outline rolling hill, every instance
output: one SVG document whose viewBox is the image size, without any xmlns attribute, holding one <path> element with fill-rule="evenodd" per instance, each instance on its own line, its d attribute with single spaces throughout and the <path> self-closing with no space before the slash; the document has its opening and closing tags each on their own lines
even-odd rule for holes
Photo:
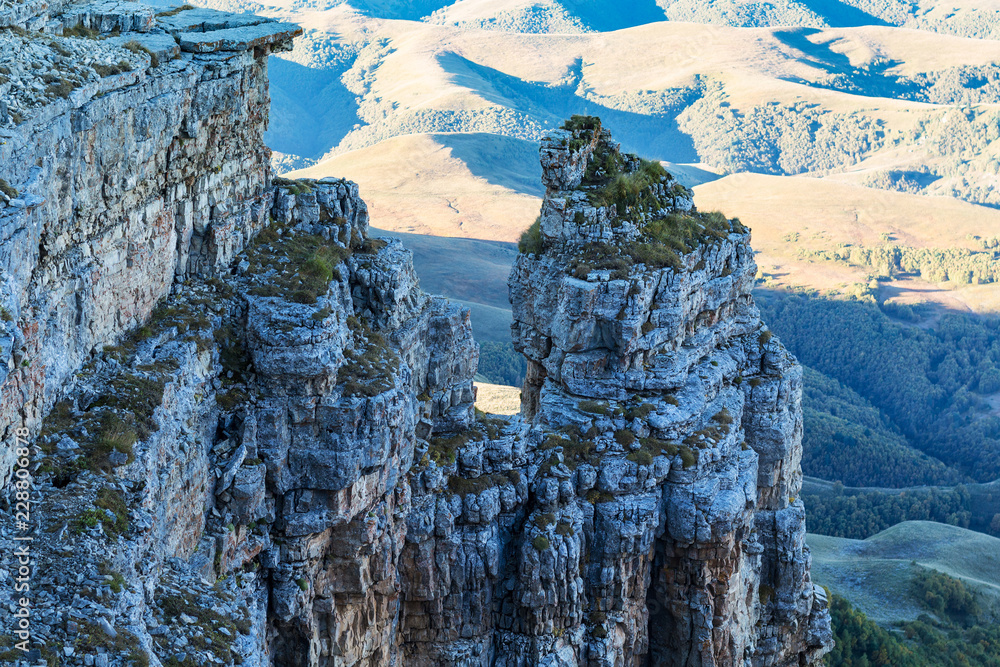
<svg viewBox="0 0 1000 667">
<path fill-rule="evenodd" d="M 926 610 L 912 596 L 910 582 L 921 569 L 932 569 L 960 579 L 981 595 L 987 609 L 1000 609 L 1000 539 L 941 523 L 913 521 L 901 523 L 865 540 L 853 540 L 811 534 L 806 538 L 813 555 L 812 571 L 814 580 L 849 600 L 871 618 L 884 625 L 890 626 L 898 622 L 914 620 Z"/>
</svg>

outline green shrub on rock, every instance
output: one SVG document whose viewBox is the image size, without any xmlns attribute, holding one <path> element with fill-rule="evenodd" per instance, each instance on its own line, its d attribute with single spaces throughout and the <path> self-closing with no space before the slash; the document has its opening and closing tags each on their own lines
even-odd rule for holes
<svg viewBox="0 0 1000 667">
<path fill-rule="evenodd" d="M 542 244 L 542 239 L 540 227 L 542 217 L 538 216 L 530 227 L 523 232 L 518 243 L 518 248 L 521 253 L 528 254 L 539 254 L 543 251 Z"/>
</svg>

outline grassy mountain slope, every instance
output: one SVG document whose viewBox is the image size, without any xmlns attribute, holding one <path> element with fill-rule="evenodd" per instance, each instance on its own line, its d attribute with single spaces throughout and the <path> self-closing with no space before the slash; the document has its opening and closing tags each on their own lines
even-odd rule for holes
<svg viewBox="0 0 1000 667">
<path fill-rule="evenodd" d="M 441 294 L 453 299 L 477 303 L 494 308 L 508 311 L 508 327 L 510 306 L 506 281 L 517 250 L 515 244 L 480 240 L 419 235 L 380 229 L 376 225 L 371 234 L 399 238 L 413 254 L 413 261 L 423 289 L 431 293 Z M 505 339 L 509 341 L 509 331 Z"/>
<path fill-rule="evenodd" d="M 933 569 L 963 580 L 982 595 L 986 607 L 996 607 L 1000 602 L 1000 539 L 960 528 L 933 522 L 913 521 L 901 523 L 865 540 L 853 540 L 810 534 L 807 539 L 813 555 L 812 576 L 816 582 L 849 599 L 867 615 L 881 624 L 890 625 L 899 621 L 915 620 L 924 610 L 912 596 L 910 582 L 921 568 Z"/>
<path fill-rule="evenodd" d="M 515 241 L 524 220 L 532 221 L 537 214 L 542 196 L 536 146 L 524 140 L 479 133 L 417 134 L 394 137 L 367 148 L 355 150 L 289 174 L 293 178 L 304 177 L 345 176 L 358 183 L 369 207 L 374 225 L 383 229 L 413 234 L 510 241 Z M 419 238 L 410 237 L 415 249 L 419 247 Z M 505 285 L 506 273 L 500 281 Z"/>
<path fill-rule="evenodd" d="M 396 230 L 512 241 L 534 218 L 537 167 L 533 141 L 575 111 L 600 115 L 626 149 L 678 163 L 702 163 L 710 170 L 815 177 L 787 187 L 805 194 L 821 187 L 829 198 L 838 187 L 858 189 L 850 198 L 877 215 L 899 203 L 873 189 L 964 198 L 992 205 L 1000 205 L 1000 193 L 991 188 L 999 163 L 1000 43 L 880 25 L 843 28 L 739 28 L 660 21 L 606 33 L 516 33 L 467 27 L 477 12 L 527 4 L 463 2 L 440 8 L 434 22 L 377 18 L 342 4 L 322 13 L 273 8 L 271 12 L 301 21 L 309 30 L 293 52 L 273 66 L 274 123 L 267 140 L 281 154 L 326 162 L 293 175 L 349 174 L 363 183 L 372 208 Z M 744 182 L 743 186 L 785 189 L 775 181 Z M 979 213 L 955 210 L 955 219 L 974 220 Z"/>
<path fill-rule="evenodd" d="M 875 189 L 824 178 L 788 177 L 740 173 L 696 186 L 696 202 L 704 209 L 721 209 L 736 215 L 752 229 L 758 265 L 766 286 L 781 289 L 812 289 L 821 293 L 860 296 L 868 291 L 872 275 L 883 273 L 882 267 L 835 257 L 829 252 L 848 245 L 863 248 L 894 246 L 925 249 L 960 249 L 975 252 L 983 251 L 981 238 L 1000 234 L 1000 212 L 949 197 L 936 197 Z M 902 304 L 927 303 L 958 312 L 994 312 L 1000 309 L 1000 292 L 992 285 L 971 285 L 952 281 L 946 287 L 908 273 L 877 283 L 879 299 Z"/>
<path fill-rule="evenodd" d="M 520 410 L 520 389 L 516 387 L 486 383 L 476 381 L 476 407 L 485 412 L 493 414 L 517 414 Z"/>
</svg>

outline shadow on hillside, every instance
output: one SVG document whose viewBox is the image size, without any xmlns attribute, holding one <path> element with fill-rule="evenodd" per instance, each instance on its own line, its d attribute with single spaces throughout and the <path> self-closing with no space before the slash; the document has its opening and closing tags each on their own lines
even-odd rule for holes
<svg viewBox="0 0 1000 667">
<path fill-rule="evenodd" d="M 830 46 L 832 42 L 816 43 L 809 40 L 810 36 L 822 33 L 821 29 L 804 27 L 776 30 L 773 35 L 781 43 L 802 53 L 807 63 L 832 74 L 849 72 L 853 69 L 849 57 L 845 54 L 834 52 Z"/>
<path fill-rule="evenodd" d="M 525 194 L 540 197 L 544 195 L 544 189 L 541 183 L 541 172 L 537 143 L 521 139 L 490 133 L 442 133 L 433 135 L 434 140 L 451 149 L 453 156 L 462 160 L 474 175 L 494 184 Z"/>
<path fill-rule="evenodd" d="M 470 239 L 439 237 L 382 230 L 371 228 L 371 235 L 398 238 L 413 255 L 413 264 L 423 290 L 429 293 L 445 296 L 470 309 L 473 329 L 476 340 L 510 344 L 511 309 L 508 297 L 507 278 L 518 251 L 514 243 Z"/>
<path fill-rule="evenodd" d="M 830 77 L 822 83 L 795 77 L 787 77 L 786 80 L 811 87 L 873 97 L 912 100 L 920 98 L 923 87 L 912 80 L 897 76 L 889 71 L 902 63 L 891 60 L 881 60 L 859 67 L 854 67 L 847 55 L 834 51 L 830 46 L 835 42 L 814 43 L 807 38 L 822 31 L 814 28 L 793 28 L 775 31 L 774 35 L 781 43 L 800 52 L 803 56 L 802 61 L 827 73 Z"/>
<path fill-rule="evenodd" d="M 438 54 L 439 65 L 451 75 L 455 84 L 475 91 L 486 100 L 536 118 L 547 126 L 556 127 L 564 120 L 574 114 L 598 115 L 625 150 L 640 153 L 645 157 L 682 162 L 699 162 L 698 156 L 690 136 L 680 131 L 675 118 L 700 96 L 702 91 L 700 82 L 688 88 L 663 91 L 657 102 L 658 109 L 655 116 L 613 108 L 579 95 L 577 91 L 580 76 L 578 63 L 570 83 L 557 86 L 525 81 L 472 61 L 453 52 Z"/>
<path fill-rule="evenodd" d="M 562 4 L 569 13 L 579 18 L 588 27 L 599 32 L 607 32 L 667 20 L 664 10 L 653 0 L 634 0 L 630 2 L 624 2 L 612 0 L 562 0 Z"/>
<path fill-rule="evenodd" d="M 802 4 L 812 11 L 825 18 L 829 25 L 836 28 L 845 27 L 854 27 L 870 25 L 879 26 L 888 26 L 892 24 L 839 0 L 802 0 Z"/>
<path fill-rule="evenodd" d="M 438 10 L 453 4 L 454 0 L 350 0 L 346 3 L 372 17 L 389 19 L 418 20 L 431 14 Z"/>
<path fill-rule="evenodd" d="M 265 143 L 274 150 L 317 160 L 339 142 L 359 122 L 357 97 L 344 87 L 340 80 L 341 75 L 350 67 L 350 63 L 339 64 L 336 68 L 323 69 L 307 67 L 278 57 L 270 57 L 268 61 L 271 98 L 270 126 L 265 135 Z"/>
<path fill-rule="evenodd" d="M 628 2 L 617 2 L 613 0 L 562 0 L 561 3 L 568 13 L 579 18 L 588 27 L 597 31 L 606 32 L 666 20 L 665 13 L 654 0 L 632 0 Z M 432 14 L 438 10 L 455 4 L 455 0 L 417 0 L 413 1 L 393 0 L 348 0 L 347 4 L 370 16 L 385 19 L 419 20 Z"/>
<path fill-rule="evenodd" d="M 398 238 L 413 254 L 414 267 L 425 291 L 464 301 L 475 302 L 491 307 L 509 310 L 507 278 L 518 251 L 515 244 L 496 241 L 433 236 L 372 229 L 372 235 Z"/>
</svg>

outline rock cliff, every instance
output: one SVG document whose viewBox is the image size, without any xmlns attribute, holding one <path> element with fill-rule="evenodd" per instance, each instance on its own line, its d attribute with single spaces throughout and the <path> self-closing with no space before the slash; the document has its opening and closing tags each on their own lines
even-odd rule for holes
<svg viewBox="0 0 1000 667">
<path fill-rule="evenodd" d="M 575 117 L 541 145 L 546 201 L 510 277 L 515 343 L 530 363 L 521 416 L 500 418 L 475 411 L 473 381 L 478 353 L 466 310 L 420 291 L 408 252 L 396 241 L 370 238 L 366 205 L 349 181 L 272 181 L 262 134 L 267 121 L 266 55 L 288 45 L 298 28 L 260 18 L 185 8 L 158 13 L 132 2 L 25 4 L 1 9 L 0 108 L 0 425 L 3 479 L 31 480 L 31 515 L 26 527 L 15 520 L 16 485 L 10 482 L 0 523 L 0 605 L 15 610 L 24 594 L 30 601 L 30 652 L 0 646 L 3 664 L 96 665 L 808 665 L 829 649 L 831 638 L 824 594 L 811 583 L 800 487 L 801 370 L 761 322 L 750 295 L 755 269 L 747 231 L 738 221 L 696 211 L 689 193 L 657 165 L 621 152 L 597 119 Z M 30 537 L 30 589 L 16 593 L 17 549 Z M 29 433 L 31 456 L 16 452 L 16 428 Z"/>
</svg>

